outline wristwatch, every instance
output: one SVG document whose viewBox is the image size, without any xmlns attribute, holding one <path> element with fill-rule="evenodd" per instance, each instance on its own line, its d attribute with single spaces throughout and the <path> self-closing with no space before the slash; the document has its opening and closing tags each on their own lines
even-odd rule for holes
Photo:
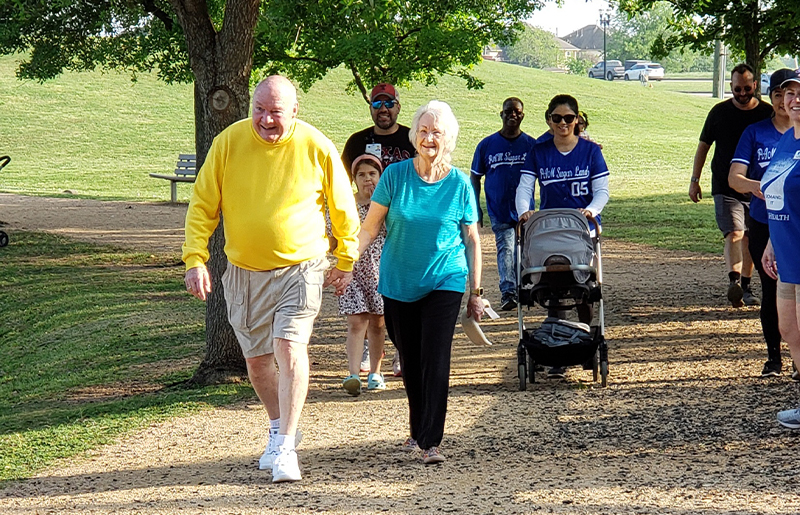
<svg viewBox="0 0 800 515">
<path fill-rule="evenodd" d="M 470 293 L 479 297 L 483 295 L 483 289 L 484 288 L 480 287 L 479 288 L 471 290 Z"/>
<path fill-rule="evenodd" d="M 691 183 L 699 183 L 700 178 L 698 177 L 694 177 L 693 175 L 690 180 Z"/>
</svg>

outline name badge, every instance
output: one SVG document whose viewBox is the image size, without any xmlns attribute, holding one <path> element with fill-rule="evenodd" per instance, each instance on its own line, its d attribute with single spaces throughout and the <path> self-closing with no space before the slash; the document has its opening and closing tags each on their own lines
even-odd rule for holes
<svg viewBox="0 0 800 515">
<path fill-rule="evenodd" d="M 365 153 L 373 155 L 381 159 L 382 157 L 381 152 L 382 148 L 380 143 L 371 143 L 366 145 L 365 149 Z"/>
</svg>

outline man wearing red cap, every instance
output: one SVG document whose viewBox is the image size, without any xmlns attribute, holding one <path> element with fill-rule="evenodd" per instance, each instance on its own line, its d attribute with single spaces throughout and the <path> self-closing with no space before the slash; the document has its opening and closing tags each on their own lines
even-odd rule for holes
<svg viewBox="0 0 800 515">
<path fill-rule="evenodd" d="M 372 89 L 370 97 L 370 112 L 374 125 L 350 136 L 346 143 L 341 156 L 346 170 L 351 170 L 352 162 L 358 157 L 366 153 L 372 154 L 380 158 L 384 169 L 390 164 L 411 158 L 417 153 L 409 137 L 409 127 L 398 124 L 397 120 L 400 110 L 400 104 L 397 91 L 392 84 L 380 83 Z M 362 371 L 367 371 L 369 367 L 368 347 L 365 342 L 365 348 L 362 360 Z M 398 377 L 401 373 L 398 357 L 396 353 L 393 362 L 393 374 Z"/>
<path fill-rule="evenodd" d="M 397 120 L 400 110 L 400 104 L 397 92 L 393 85 L 386 83 L 380 83 L 373 88 L 370 97 L 370 113 L 375 125 L 349 136 L 342 153 L 342 159 L 346 170 L 351 170 L 352 160 L 365 153 L 370 153 L 381 158 L 384 168 L 389 164 L 411 158 L 415 155 L 415 150 L 409 138 L 409 127 L 398 124 Z"/>
</svg>

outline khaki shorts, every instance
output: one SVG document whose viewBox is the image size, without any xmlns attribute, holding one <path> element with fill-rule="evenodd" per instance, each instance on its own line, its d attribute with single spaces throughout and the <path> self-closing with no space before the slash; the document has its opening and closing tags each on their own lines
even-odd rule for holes
<svg viewBox="0 0 800 515">
<path fill-rule="evenodd" d="M 229 320 L 246 359 L 273 353 L 273 340 L 280 338 L 303 344 L 308 344 L 313 328 L 314 321 L 320 310 L 324 277 L 329 262 L 322 257 L 291 266 L 267 271 L 249 271 L 229 263 L 222 279 Z"/>
<path fill-rule="evenodd" d="M 777 297 L 781 299 L 789 300 L 793 300 L 800 305 L 800 285 L 790 283 L 786 283 L 782 282 L 779 277 L 777 284 Z"/>
</svg>

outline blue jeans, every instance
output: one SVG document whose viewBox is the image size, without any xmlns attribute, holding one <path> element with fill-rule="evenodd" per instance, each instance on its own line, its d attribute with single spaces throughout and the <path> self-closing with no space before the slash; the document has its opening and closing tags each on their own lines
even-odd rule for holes
<svg viewBox="0 0 800 515">
<path fill-rule="evenodd" d="M 516 251 L 515 232 L 515 224 L 498 223 L 492 222 L 492 229 L 495 235 L 495 239 L 497 251 L 497 262 L 499 278 L 499 286 L 502 296 L 512 295 L 516 297 L 516 272 L 515 255 Z"/>
</svg>

